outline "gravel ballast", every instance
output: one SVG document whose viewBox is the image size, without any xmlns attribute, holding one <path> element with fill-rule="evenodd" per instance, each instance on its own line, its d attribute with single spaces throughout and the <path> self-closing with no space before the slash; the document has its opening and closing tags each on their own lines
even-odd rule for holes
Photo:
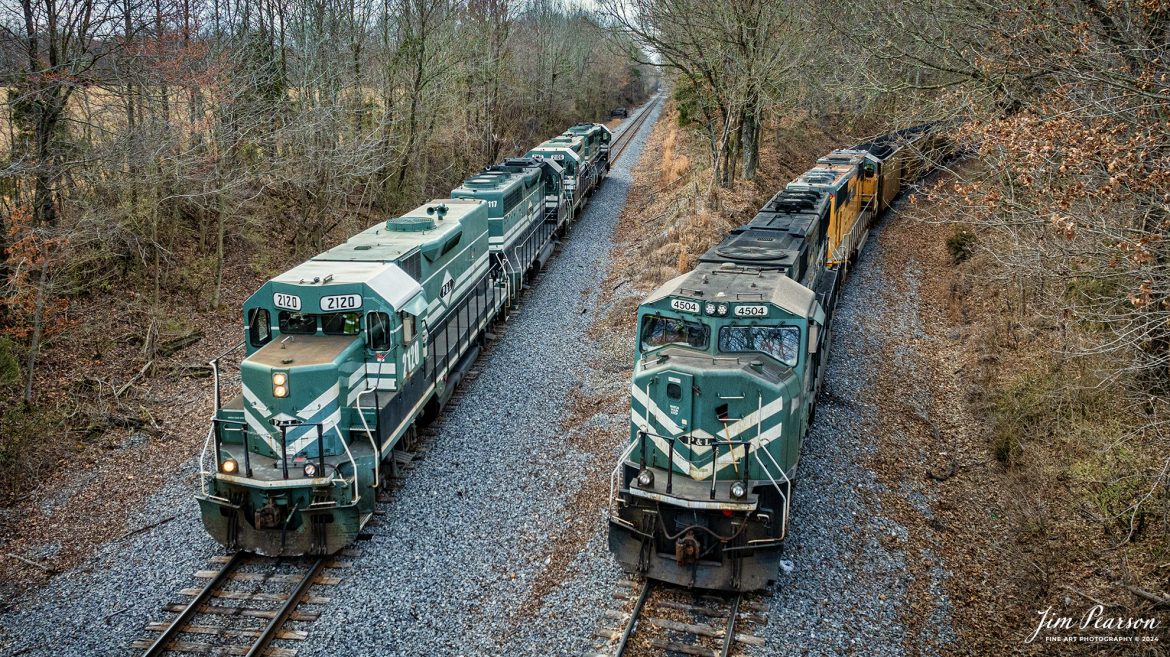
<svg viewBox="0 0 1170 657">
<path fill-rule="evenodd" d="M 874 228 L 856 267 L 852 269 L 835 310 L 830 359 L 815 421 L 802 450 L 785 553 L 795 569 L 781 575 L 768 601 L 769 622 L 760 633 L 768 642 L 759 654 L 900 656 L 905 654 L 938 655 L 940 647 L 954 639 L 948 611 L 950 604 L 942 584 L 949 575 L 941 562 L 931 568 L 929 620 L 916 632 L 907 626 L 913 577 L 906 548 L 909 532 L 882 507 L 881 495 L 922 495 L 907 484 L 921 472 L 903 472 L 906 480 L 893 485 L 869 468 L 882 432 L 891 430 L 889 408 L 878 392 L 881 369 L 897 366 L 900 378 L 899 401 L 911 407 L 928 407 L 929 390 L 919 384 L 914 350 L 924 337 L 918 318 L 915 276 L 922 272 L 893 272 L 882 269 L 882 234 L 896 214 Z M 901 291 L 891 289 L 890 275 L 908 278 Z"/>
<path fill-rule="evenodd" d="M 560 433 L 572 393 L 586 384 L 593 353 L 586 332 L 595 320 L 599 284 L 606 272 L 614 225 L 625 203 L 633 166 L 659 110 L 655 108 L 586 208 L 519 313 L 513 315 L 491 354 L 478 364 L 482 374 L 464 386 L 460 405 L 444 413 L 425 459 L 411 471 L 394 495 L 343 583 L 329 590 L 335 601 L 311 627 L 312 640 L 297 648 L 300 655 L 334 655 L 337 646 L 361 647 L 394 655 L 580 655 L 620 572 L 606 550 L 602 531 L 572 558 L 571 577 L 544 595 L 532 592 L 535 579 L 551 559 L 549 542 L 586 475 L 590 458 Z M 625 433 L 624 416 L 600 418 L 618 445 Z"/>
<path fill-rule="evenodd" d="M 476 365 L 483 373 L 462 387 L 463 401 L 441 417 L 427 456 L 412 469 L 369 530 L 373 537 L 356 545 L 362 552 L 337 586 L 314 590 L 332 599 L 316 622 L 303 624 L 310 640 L 279 645 L 297 649 L 299 655 L 376 654 L 548 655 L 580 653 L 619 574 L 600 532 L 570 559 L 569 580 L 534 594 L 533 583 L 552 558 L 548 541 L 588 473 L 589 456 L 559 435 L 571 394 L 587 385 L 592 354 L 585 332 L 592 323 L 616 224 L 632 179 L 632 169 L 660 109 L 654 109 L 572 229 L 521 311 L 513 315 L 491 354 Z M 145 636 L 147 622 L 173 618 L 159 610 L 167 603 L 183 601 L 178 590 L 202 584 L 191 575 L 224 551 L 204 533 L 193 497 L 196 465 L 192 459 L 129 525 L 140 529 L 162 520 L 167 522 L 102 546 L 82 567 L 55 576 L 44 588 L 27 594 L 0 615 L 0 656 L 133 655 L 129 643 Z M 624 415 L 602 415 L 589 424 L 614 436 L 615 448 L 625 434 Z M 55 513 L 80 512 L 61 500 Z"/>
</svg>

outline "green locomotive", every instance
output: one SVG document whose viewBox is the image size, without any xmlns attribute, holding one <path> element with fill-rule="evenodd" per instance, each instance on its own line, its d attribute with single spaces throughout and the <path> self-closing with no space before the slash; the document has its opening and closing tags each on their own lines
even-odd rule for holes
<svg viewBox="0 0 1170 657">
<path fill-rule="evenodd" d="M 372 516 L 378 490 L 393 465 L 393 449 L 413 434 L 418 421 L 436 416 L 478 353 L 488 327 L 528 282 L 527 274 L 543 265 L 555 239 L 579 209 L 569 190 L 579 189 L 587 166 L 595 173 L 608 170 L 608 150 L 598 132 L 595 151 L 586 138 L 572 137 L 583 149 L 571 173 L 552 158 L 513 158 L 469 178 L 446 199 L 438 199 L 368 229 L 267 282 L 243 304 L 245 357 L 240 366 L 240 395 L 221 401 L 218 358 L 213 364 L 216 380 L 214 415 L 200 460 L 201 484 L 197 497 L 205 529 L 223 546 L 270 555 L 333 554 L 352 541 Z"/>
<path fill-rule="evenodd" d="M 584 123 L 574 126 L 561 135 L 546 141 L 529 151 L 526 156 L 555 162 L 564 169 L 564 191 L 571 213 L 575 215 L 584 204 L 589 195 L 609 171 L 609 151 L 612 135 L 604 125 Z"/>
<path fill-rule="evenodd" d="M 922 169 L 911 165 L 909 144 L 929 135 L 921 129 L 892 134 L 852 149 L 835 151 L 774 196 L 750 223 L 735 230 L 700 258 L 697 268 L 664 284 L 639 305 L 636 353 L 631 388 L 630 440 L 611 476 L 608 546 L 624 569 L 653 579 L 704 589 L 747 591 L 765 588 L 775 580 L 789 520 L 801 448 L 811 422 L 829 346 L 831 312 L 841 276 L 862 247 L 872 221 Z"/>
</svg>

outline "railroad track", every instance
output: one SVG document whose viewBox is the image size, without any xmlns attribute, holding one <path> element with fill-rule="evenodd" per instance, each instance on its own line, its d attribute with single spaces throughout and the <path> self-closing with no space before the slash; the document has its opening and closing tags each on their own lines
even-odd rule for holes
<svg viewBox="0 0 1170 657">
<path fill-rule="evenodd" d="M 737 645 L 763 646 L 764 640 L 748 631 L 767 623 L 766 607 L 751 595 L 719 595 L 696 592 L 645 580 L 639 584 L 629 583 L 631 591 L 618 591 L 615 596 L 623 608 L 606 611 L 606 617 L 619 622 L 617 626 L 596 632 L 599 639 L 589 657 L 644 657 L 652 655 L 687 655 L 697 657 L 730 657 Z"/>
<path fill-rule="evenodd" d="M 312 587 L 335 585 L 340 579 L 323 574 L 325 570 L 351 567 L 351 563 L 334 557 L 275 559 L 239 552 L 213 558 L 213 568 L 197 571 L 194 577 L 208 581 L 201 587 L 183 589 L 180 594 L 191 598 L 187 603 L 166 605 L 163 610 L 177 615 L 172 621 L 149 623 L 146 629 L 158 635 L 133 642 L 131 648 L 144 650 L 144 657 L 178 654 L 235 655 L 247 657 L 295 657 L 297 649 L 271 646 L 274 641 L 294 643 L 306 640 L 307 632 L 287 627 L 290 623 L 311 622 L 317 620 L 318 612 L 298 609 L 299 605 L 324 605 L 330 599 L 311 594 Z M 338 555 L 357 556 L 352 549 Z"/>
<path fill-rule="evenodd" d="M 169 622 L 152 622 L 146 628 L 156 636 L 135 641 L 130 647 L 144 651 L 144 657 L 156 657 L 172 654 L 237 655 L 245 657 L 296 657 L 296 648 L 272 647 L 273 642 L 293 643 L 307 640 L 307 631 L 286 628 L 289 623 L 316 621 L 319 612 L 298 610 L 299 605 L 324 605 L 330 598 L 312 595 L 312 587 L 335 585 L 339 578 L 323 575 L 323 570 L 350 567 L 350 563 L 336 557 L 358 555 L 352 547 L 333 557 L 315 559 L 273 559 L 241 553 L 213 558 L 215 567 L 196 572 L 195 577 L 208 581 L 201 587 L 183 589 L 180 594 L 191 597 L 185 604 L 169 604 L 163 610 L 178 615 Z M 441 417 L 393 455 L 394 464 L 388 484 L 379 500 L 383 501 L 426 455 L 443 422 Z M 465 392 L 463 384 L 476 379 L 507 326 L 505 319 L 490 331 L 478 359 L 457 386 L 444 411 L 444 415 L 459 406 Z M 611 148 L 611 162 L 621 156 L 661 98 L 656 98 L 646 104 L 622 126 Z M 539 271 L 508 311 L 509 315 L 522 310 L 543 275 Z M 368 538 L 377 520 L 370 523 L 359 539 Z"/>
<path fill-rule="evenodd" d="M 610 148 L 610 163 L 616 162 L 621 156 L 637 134 L 654 107 L 661 102 L 662 96 L 660 93 L 643 105 L 636 115 L 628 120 L 622 125 L 619 133 L 615 135 Z"/>
</svg>

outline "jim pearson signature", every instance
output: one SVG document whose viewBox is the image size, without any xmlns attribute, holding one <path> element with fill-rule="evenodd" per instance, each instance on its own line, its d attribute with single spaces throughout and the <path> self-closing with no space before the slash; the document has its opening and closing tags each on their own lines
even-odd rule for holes
<svg viewBox="0 0 1170 657">
<path fill-rule="evenodd" d="M 1081 617 L 1056 615 L 1051 606 L 1037 613 L 1041 618 L 1031 635 L 1026 639 L 1025 643 L 1032 643 L 1044 632 L 1044 641 L 1096 641 L 1104 639 L 1114 641 L 1157 641 L 1157 637 L 1147 636 L 1140 636 L 1136 633 L 1152 631 L 1160 627 L 1160 620 L 1150 617 L 1134 617 L 1106 616 L 1103 605 L 1096 605 L 1088 609 Z M 1099 633 L 1112 634 L 1108 636 L 1092 635 L 1080 636 L 1047 636 L 1049 631 L 1086 631 L 1093 630 Z M 1130 633 L 1127 637 L 1119 633 Z"/>
</svg>

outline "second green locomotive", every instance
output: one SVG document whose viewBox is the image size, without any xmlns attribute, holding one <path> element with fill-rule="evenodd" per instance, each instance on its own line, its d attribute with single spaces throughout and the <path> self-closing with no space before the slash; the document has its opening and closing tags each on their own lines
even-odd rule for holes
<svg viewBox="0 0 1170 657">
<path fill-rule="evenodd" d="M 912 129 L 850 149 L 834 151 L 778 193 L 750 223 L 737 229 L 700 258 L 697 268 L 664 284 L 639 305 L 635 363 L 631 385 L 630 439 L 612 474 L 608 545 L 624 569 L 649 578 L 702 589 L 745 591 L 764 589 L 775 580 L 792 507 L 792 497 L 803 441 L 812 420 L 829 346 L 829 328 L 839 282 L 864 243 L 872 221 L 922 169 L 911 164 L 909 145 L 929 133 Z"/>
</svg>

